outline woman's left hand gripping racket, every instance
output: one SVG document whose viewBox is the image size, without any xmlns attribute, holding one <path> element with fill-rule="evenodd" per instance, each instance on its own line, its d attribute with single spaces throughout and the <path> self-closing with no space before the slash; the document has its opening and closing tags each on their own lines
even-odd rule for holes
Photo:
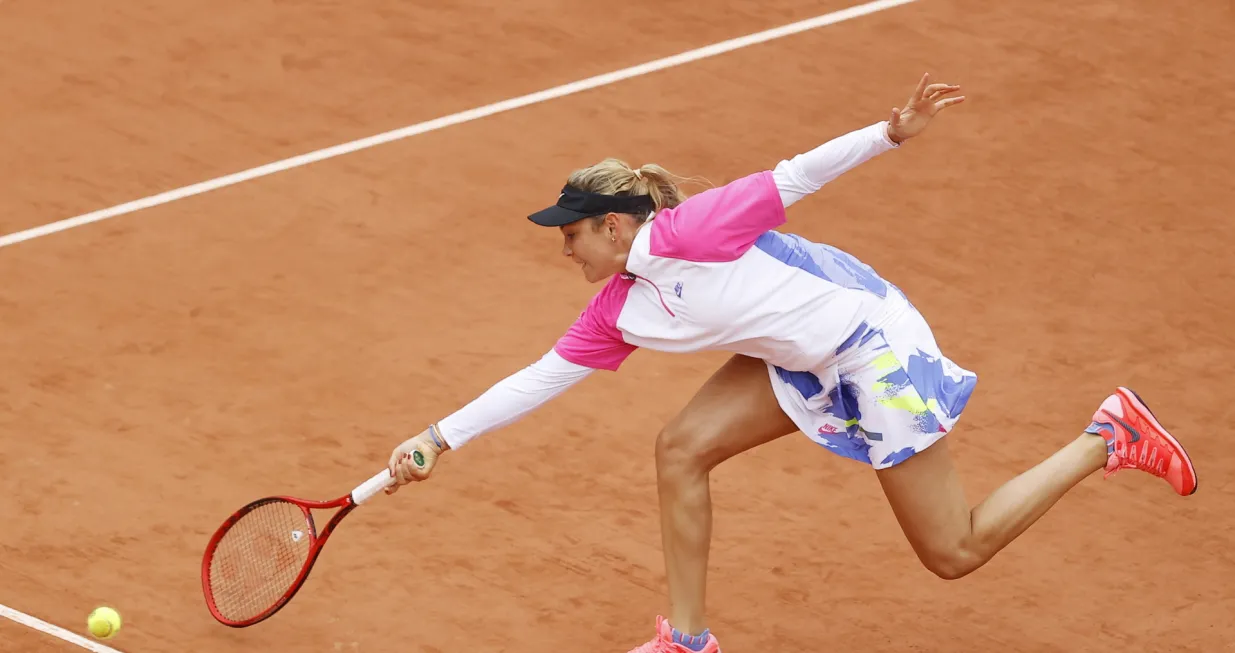
<svg viewBox="0 0 1235 653">
<path fill-rule="evenodd" d="M 346 495 L 331 501 L 312 501 L 286 496 L 273 496 L 254 501 L 239 509 L 222 524 L 207 544 L 201 570 L 204 596 L 210 612 L 222 624 L 236 628 L 251 626 L 270 617 L 290 601 L 304 583 L 328 538 L 338 524 L 353 510 L 395 482 L 395 478 L 387 468 Z M 340 508 L 318 533 L 310 509 Z M 417 466 L 423 466 L 423 455 L 418 450 L 412 455 Z"/>
</svg>

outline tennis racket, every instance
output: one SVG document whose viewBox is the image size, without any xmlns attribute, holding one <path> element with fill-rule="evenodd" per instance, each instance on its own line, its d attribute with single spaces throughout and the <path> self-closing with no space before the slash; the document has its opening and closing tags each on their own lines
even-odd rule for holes
<svg viewBox="0 0 1235 653">
<path fill-rule="evenodd" d="M 206 546 L 201 569 L 203 590 L 208 608 L 216 620 L 225 625 L 237 628 L 252 626 L 272 616 L 289 602 L 305 582 L 327 540 L 337 526 L 351 511 L 394 483 L 395 479 L 387 468 L 345 495 L 330 501 L 313 501 L 285 496 L 272 496 L 250 502 L 228 517 L 213 535 Z M 320 533 L 316 528 L 311 509 L 339 508 Z M 423 455 L 417 450 L 412 456 L 416 465 L 424 465 Z"/>
</svg>

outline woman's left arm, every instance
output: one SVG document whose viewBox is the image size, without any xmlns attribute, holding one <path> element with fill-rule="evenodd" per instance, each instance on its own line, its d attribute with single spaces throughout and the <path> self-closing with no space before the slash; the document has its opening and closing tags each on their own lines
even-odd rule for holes
<svg viewBox="0 0 1235 653">
<path fill-rule="evenodd" d="M 783 203 L 786 207 L 821 188 L 841 175 L 876 156 L 897 147 L 906 140 L 921 133 L 936 114 L 944 108 L 962 102 L 965 96 L 947 97 L 961 88 L 956 85 L 929 83 L 929 74 L 925 74 L 903 108 L 894 108 L 890 118 L 835 138 L 812 150 L 780 162 L 772 172 Z"/>
</svg>

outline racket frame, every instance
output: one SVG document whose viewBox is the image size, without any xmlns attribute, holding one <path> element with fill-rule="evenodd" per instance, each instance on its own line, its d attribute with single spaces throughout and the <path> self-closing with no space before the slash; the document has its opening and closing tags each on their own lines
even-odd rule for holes
<svg viewBox="0 0 1235 653">
<path fill-rule="evenodd" d="M 235 628 L 249 627 L 268 619 L 284 607 L 299 591 L 309 576 L 324 545 L 337 526 L 350 512 L 389 485 L 395 480 L 388 470 L 383 470 L 345 496 L 330 501 L 315 501 L 284 495 L 273 495 L 252 501 L 236 511 L 218 527 L 208 542 L 203 557 L 201 571 L 202 587 L 207 606 L 213 617 L 224 625 Z M 308 556 L 296 578 L 291 585 L 275 603 L 259 614 L 245 620 L 235 620 L 224 617 L 217 608 L 210 586 L 210 572 L 217 545 L 235 524 L 248 513 L 257 508 L 278 501 L 290 503 L 299 507 L 305 516 L 309 529 L 310 547 Z M 310 511 L 340 508 L 319 532 Z"/>
</svg>

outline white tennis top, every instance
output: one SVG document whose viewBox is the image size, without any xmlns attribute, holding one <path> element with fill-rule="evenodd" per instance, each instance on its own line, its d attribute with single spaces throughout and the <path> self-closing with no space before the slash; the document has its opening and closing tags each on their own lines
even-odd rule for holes
<svg viewBox="0 0 1235 653">
<path fill-rule="evenodd" d="M 476 436 L 516 421 L 598 369 L 615 371 L 637 347 L 666 352 L 730 351 L 758 358 L 788 370 L 810 370 L 830 358 L 864 320 L 879 310 L 893 289 L 867 266 L 843 251 L 774 230 L 785 223 L 785 209 L 845 172 L 896 145 L 887 136 L 884 121 L 837 138 L 766 170 L 690 197 L 677 207 L 660 211 L 636 233 L 625 272 L 611 278 L 551 350 L 538 361 L 499 382 L 475 400 L 438 423 L 441 434 L 454 449 Z"/>
</svg>

